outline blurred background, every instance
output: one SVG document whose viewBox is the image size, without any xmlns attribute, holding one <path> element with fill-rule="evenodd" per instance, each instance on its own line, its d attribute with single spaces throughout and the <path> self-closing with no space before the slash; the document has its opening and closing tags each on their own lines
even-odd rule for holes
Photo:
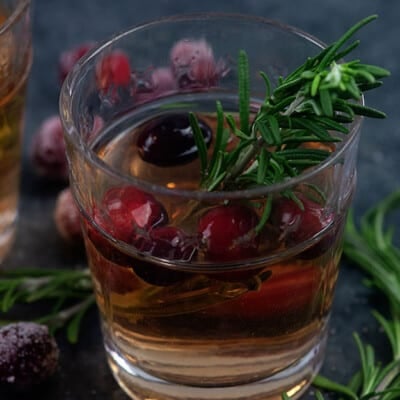
<svg viewBox="0 0 400 400">
<path fill-rule="evenodd" d="M 400 14 L 400 0 L 267 0 L 204 0 L 200 1 L 182 0 L 154 0 L 150 1 L 120 0 L 33 0 L 32 18 L 33 30 L 34 60 L 29 85 L 25 127 L 22 193 L 17 239 L 12 253 L 6 261 L 6 267 L 67 267 L 76 268 L 86 264 L 82 250 L 69 247 L 57 234 L 52 216 L 56 197 L 64 185 L 47 181 L 35 175 L 30 160 L 30 149 L 32 138 L 42 121 L 58 112 L 58 97 L 59 93 L 58 62 L 61 52 L 87 41 L 101 41 L 129 27 L 168 15 L 201 11 L 230 12 L 252 14 L 280 21 L 297 27 L 328 43 L 336 39 L 355 22 L 371 14 L 378 14 L 379 18 L 357 34 L 362 43 L 355 55 L 365 62 L 382 66 L 390 70 L 392 74 L 383 87 L 366 96 L 366 103 L 387 112 L 388 118 L 382 121 L 369 120 L 364 122 L 360 144 L 358 186 L 354 202 L 355 216 L 360 216 L 370 206 L 400 186 L 400 158 L 398 152 L 400 148 L 400 115 L 397 102 L 400 98 L 400 47 L 398 18 Z M 332 318 L 330 339 L 324 373 L 344 383 L 358 365 L 356 349 L 351 334 L 357 329 L 366 340 L 377 346 L 379 354 L 384 360 L 390 353 L 369 310 L 379 304 L 380 299 L 371 296 L 370 292 L 362 283 L 362 274 L 343 261 Z M 83 324 L 79 345 L 71 346 L 60 336 L 62 351 L 60 373 L 40 393 L 40 399 L 78 400 L 89 399 L 126 400 L 125 396 L 113 380 L 105 363 L 96 313 L 94 311 Z M 6 400 L 15 398 L 8 395 L 0 398 Z M 39 398 L 39 394 L 32 394 L 33 398 Z"/>
</svg>

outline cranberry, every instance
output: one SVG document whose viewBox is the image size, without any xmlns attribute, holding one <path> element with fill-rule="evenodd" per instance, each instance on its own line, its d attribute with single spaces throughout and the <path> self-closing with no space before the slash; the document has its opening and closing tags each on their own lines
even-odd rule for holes
<svg viewBox="0 0 400 400">
<path fill-rule="evenodd" d="M 142 159 L 145 161 L 158 166 L 177 166 L 191 161 L 197 157 L 198 151 L 193 135 L 193 131 L 190 124 L 189 117 L 185 114 L 172 114 L 170 115 L 158 117 L 143 125 L 137 140 L 138 151 Z M 212 138 L 212 130 L 203 122 L 199 120 L 199 125 L 205 141 L 206 145 L 209 146 Z"/>
<path fill-rule="evenodd" d="M 234 299 L 212 307 L 206 311 L 213 315 L 224 316 L 230 318 L 236 318 L 239 316 L 244 320 L 253 321 L 251 320 L 260 321 L 260 319 L 273 319 L 277 321 L 281 320 L 286 325 L 291 318 L 300 315 L 310 315 L 318 306 L 321 298 L 320 293 L 322 269 L 309 265 L 303 268 L 296 265 L 288 265 L 282 264 L 281 266 L 275 265 L 271 275 L 262 284 L 257 290 L 249 291 Z"/>
<path fill-rule="evenodd" d="M 151 230 L 147 238 L 142 240 L 141 244 L 139 247 L 140 250 L 148 253 L 153 256 L 163 258 L 169 260 L 183 260 L 187 261 L 191 259 L 196 249 L 196 239 L 188 237 L 184 231 L 172 226 L 160 226 L 162 227 L 157 227 Z"/>
<path fill-rule="evenodd" d="M 90 42 L 86 42 L 63 52 L 61 54 L 58 61 L 59 79 L 61 84 L 65 79 L 68 74 L 72 69 L 79 59 L 83 57 L 88 51 L 94 47 L 94 43 Z"/>
<path fill-rule="evenodd" d="M 102 91 L 108 92 L 111 89 L 115 89 L 119 87 L 125 87 L 129 85 L 131 81 L 131 68 L 128 56 L 123 52 L 119 50 L 115 50 L 103 58 L 97 66 L 96 75 L 97 76 L 98 88 Z"/>
<path fill-rule="evenodd" d="M 258 217 L 254 211 L 250 208 L 242 205 L 228 205 L 226 206 L 218 206 L 208 211 L 200 220 L 198 226 L 198 230 L 206 247 L 206 258 L 215 261 L 237 261 L 255 256 L 257 253 L 258 241 L 254 229 L 258 222 Z"/>
<path fill-rule="evenodd" d="M 91 270 L 97 280 L 100 284 L 103 290 L 123 294 L 131 292 L 138 288 L 138 283 L 134 276 L 130 267 L 132 266 L 132 258 L 120 251 L 110 243 L 97 231 L 90 225 L 86 223 L 87 234 L 90 240 L 86 242 L 86 247 L 90 262 Z"/>
<path fill-rule="evenodd" d="M 204 40 L 199 40 L 185 39 L 177 42 L 171 50 L 170 54 L 171 66 L 180 87 L 207 86 L 214 85 L 218 79 L 219 71 L 219 67 L 215 60 L 211 46 Z"/>
<path fill-rule="evenodd" d="M 167 67 L 160 67 L 153 70 L 151 77 L 151 81 L 154 92 L 159 93 L 170 91 L 176 89 L 176 81 L 173 73 L 171 69 Z"/>
<path fill-rule="evenodd" d="M 63 239 L 69 242 L 73 242 L 80 243 L 82 240 L 82 233 L 80 221 L 80 213 L 70 188 L 66 188 L 58 194 L 54 211 L 54 219 L 57 230 Z"/>
<path fill-rule="evenodd" d="M 271 216 L 271 222 L 280 229 L 283 237 L 289 245 L 295 245 L 306 241 L 319 233 L 333 221 L 333 214 L 328 212 L 319 204 L 309 199 L 302 195 L 297 195 L 303 206 L 303 210 L 294 200 L 282 197 L 274 204 Z M 333 239 L 332 235 L 326 235 L 322 240 L 304 253 L 304 256 L 310 257 L 319 255 L 326 251 L 330 246 Z"/>
<path fill-rule="evenodd" d="M 172 93 L 177 89 L 177 85 L 175 77 L 172 72 L 171 68 L 165 67 L 159 67 L 150 72 L 150 76 L 138 80 L 137 85 L 135 96 L 135 100 L 136 104 L 142 104 Z"/>
<path fill-rule="evenodd" d="M 63 130 L 61 120 L 57 114 L 44 120 L 33 137 L 31 145 L 31 158 L 33 166 L 38 174 L 49 179 L 67 181 L 68 179 L 68 167 L 65 144 L 63 136 Z"/>
<path fill-rule="evenodd" d="M 166 223 L 168 219 L 167 213 L 162 205 L 153 196 L 142 191 L 132 186 L 123 186 L 109 189 L 104 196 L 102 204 L 104 212 L 102 216 L 102 223 L 111 236 L 123 241 L 134 244 L 135 240 L 147 233 L 150 229 Z"/>
<path fill-rule="evenodd" d="M 55 340 L 50 334 L 46 326 L 31 322 L 16 322 L 0 328 L 0 384 L 7 384 L 17 388 L 27 388 L 42 383 L 56 372 L 58 366 L 59 354 L 59 349 Z"/>
<path fill-rule="evenodd" d="M 169 260 L 177 260 L 188 261 L 192 258 L 196 251 L 196 240 L 187 236 L 185 232 L 173 226 L 164 226 L 154 228 L 150 233 L 148 239 L 143 239 L 140 248 L 141 251 L 145 251 L 153 256 L 163 258 Z M 159 286 L 166 286 L 177 283 L 190 277 L 190 273 L 172 269 L 147 261 L 137 260 L 133 268 L 135 272 L 140 278 L 148 283 Z"/>
</svg>

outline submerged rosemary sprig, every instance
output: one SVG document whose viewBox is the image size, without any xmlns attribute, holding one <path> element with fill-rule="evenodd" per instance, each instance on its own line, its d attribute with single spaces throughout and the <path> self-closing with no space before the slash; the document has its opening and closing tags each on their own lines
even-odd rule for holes
<svg viewBox="0 0 400 400">
<path fill-rule="evenodd" d="M 207 150 L 195 114 L 190 115 L 191 123 L 199 153 L 202 171 L 202 187 L 206 190 L 225 190 L 246 188 L 263 185 L 270 185 L 301 174 L 304 170 L 320 163 L 330 155 L 331 151 L 303 146 L 308 142 L 331 143 L 341 141 L 343 136 L 349 132 L 348 124 L 352 123 L 357 115 L 375 118 L 383 118 L 386 114 L 361 104 L 363 92 L 381 86 L 380 79 L 389 75 L 388 70 L 372 65 L 364 64 L 357 60 L 343 62 L 339 61 L 358 46 L 359 40 L 344 47 L 351 37 L 361 28 L 377 17 L 373 15 L 364 19 L 352 27 L 338 40 L 304 63 L 286 77 L 281 77 L 275 89 L 265 73 L 260 73 L 266 85 L 266 97 L 254 117 L 251 113 L 249 87 L 249 67 L 245 51 L 240 52 L 238 62 L 239 96 L 239 124 L 231 114 L 224 114 L 221 103 L 217 102 L 217 115 L 218 125 L 213 153 L 208 161 Z M 226 150 L 229 135 L 237 136 L 237 144 L 233 150 Z"/>
</svg>

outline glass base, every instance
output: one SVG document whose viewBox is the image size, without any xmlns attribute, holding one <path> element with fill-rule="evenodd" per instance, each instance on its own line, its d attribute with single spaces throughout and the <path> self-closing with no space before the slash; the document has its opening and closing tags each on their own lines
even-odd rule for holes
<svg viewBox="0 0 400 400">
<path fill-rule="evenodd" d="M 327 330 L 324 329 L 314 347 L 301 358 L 287 368 L 267 378 L 249 383 L 239 385 L 211 387 L 200 387 L 178 384 L 157 378 L 144 371 L 136 365 L 132 365 L 120 354 L 111 341 L 105 336 L 105 347 L 109 364 L 115 378 L 124 391 L 134 400 L 239 400 L 280 400 L 283 392 L 289 393 L 291 399 L 298 399 L 307 389 L 322 366 L 326 346 Z"/>
</svg>

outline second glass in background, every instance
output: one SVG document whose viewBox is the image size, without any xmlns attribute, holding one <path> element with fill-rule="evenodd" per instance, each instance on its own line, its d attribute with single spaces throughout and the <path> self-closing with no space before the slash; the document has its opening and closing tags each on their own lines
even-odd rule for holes
<svg viewBox="0 0 400 400">
<path fill-rule="evenodd" d="M 21 160 L 22 137 L 24 126 L 24 114 L 27 83 L 32 61 L 31 27 L 30 22 L 30 0 L 0 0 L 0 263 L 10 250 L 15 235 L 17 222 Z"/>
</svg>

